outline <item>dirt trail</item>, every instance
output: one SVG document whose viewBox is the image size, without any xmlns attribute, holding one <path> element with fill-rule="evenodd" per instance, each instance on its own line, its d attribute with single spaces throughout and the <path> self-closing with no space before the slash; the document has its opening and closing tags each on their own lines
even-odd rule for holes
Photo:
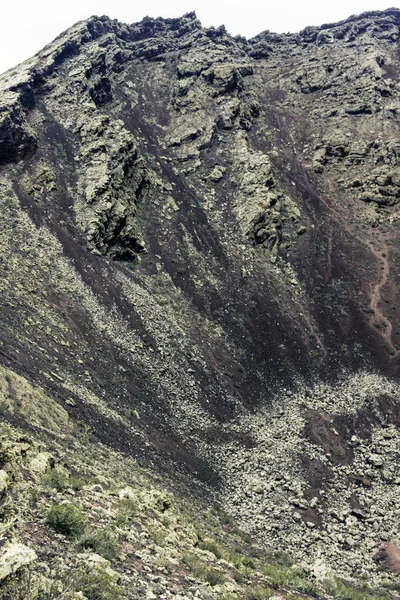
<svg viewBox="0 0 400 600">
<path fill-rule="evenodd" d="M 367 242 L 369 249 L 383 267 L 380 279 L 376 283 L 374 287 L 371 282 L 371 290 L 370 307 L 373 312 L 369 324 L 378 329 L 390 348 L 393 357 L 397 356 L 400 352 L 395 347 L 392 341 L 392 323 L 384 315 L 382 310 L 379 305 L 381 301 L 381 292 L 388 280 L 390 267 L 389 266 L 389 252 L 386 244 L 382 242 L 382 250 L 377 250 L 373 247 L 372 242 Z"/>
<path fill-rule="evenodd" d="M 332 245 L 333 233 L 333 229 L 334 228 L 330 227 L 328 235 L 327 252 L 327 268 L 324 277 L 324 281 L 325 285 L 330 281 L 332 274 Z"/>
<path fill-rule="evenodd" d="M 395 347 L 392 340 L 392 323 L 384 316 L 381 306 L 381 295 L 382 289 L 388 281 L 390 269 L 388 245 L 383 241 L 381 241 L 381 249 L 377 250 L 373 244 L 373 240 L 367 237 L 365 238 L 360 237 L 351 227 L 345 217 L 338 212 L 328 199 L 323 196 L 318 194 L 318 198 L 334 217 L 335 219 L 348 234 L 362 244 L 367 246 L 371 252 L 377 259 L 379 267 L 383 266 L 382 273 L 375 285 L 371 284 L 370 308 L 373 312 L 370 318 L 369 324 L 377 330 L 384 339 L 390 349 L 391 358 L 394 359 L 400 354 L 400 350 Z M 316 192 L 309 180 L 309 175 L 305 167 L 297 157 L 298 154 L 294 137 L 284 121 L 278 115 L 278 123 L 282 132 L 285 132 L 290 141 L 288 145 L 299 171 L 301 174 L 302 181 L 312 197 Z M 333 232 L 331 227 L 328 237 L 327 260 L 328 260 L 327 271 L 325 278 L 325 284 L 331 275 L 332 265 L 331 255 L 332 253 L 332 240 Z M 336 182 L 330 178 L 327 178 L 328 189 L 332 198 L 336 196 Z"/>
<path fill-rule="evenodd" d="M 389 250 L 387 244 L 382 240 L 379 251 L 374 247 L 374 243 L 372 239 L 364 238 L 360 237 L 351 227 L 348 223 L 327 200 L 320 196 L 318 196 L 324 205 L 334 216 L 346 232 L 362 244 L 366 245 L 378 261 L 378 265 L 383 267 L 379 278 L 375 285 L 371 284 L 370 308 L 373 312 L 370 318 L 370 325 L 376 329 L 384 339 L 390 349 L 392 359 L 396 358 L 400 352 L 394 345 L 392 339 L 392 324 L 383 313 L 381 306 L 381 294 L 382 290 L 389 278 L 390 269 L 389 258 Z M 332 231 L 330 231 L 328 241 L 328 270 L 331 265 L 332 239 Z M 303 176 L 311 190 L 306 171 L 303 168 Z M 334 193 L 333 187 L 335 182 L 328 180 L 330 190 Z"/>
<path fill-rule="evenodd" d="M 378 269 L 382 266 L 381 275 L 375 285 L 371 284 L 370 308 L 373 312 L 370 318 L 369 324 L 377 330 L 389 346 L 392 359 L 397 357 L 400 353 L 393 344 L 392 337 L 392 323 L 384 316 L 381 306 L 381 293 L 383 288 L 388 281 L 390 269 L 389 260 L 389 250 L 387 244 L 382 241 L 379 251 L 374 247 L 373 240 L 367 238 L 364 239 L 357 235 L 354 231 L 338 214 L 333 208 L 332 211 L 347 233 L 348 233 L 360 242 L 367 246 L 371 252 L 376 258 L 378 262 Z"/>
</svg>

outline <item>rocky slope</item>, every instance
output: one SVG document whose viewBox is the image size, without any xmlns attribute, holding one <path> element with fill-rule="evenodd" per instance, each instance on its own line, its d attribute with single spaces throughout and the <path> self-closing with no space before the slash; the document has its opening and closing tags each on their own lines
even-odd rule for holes
<svg viewBox="0 0 400 600">
<path fill-rule="evenodd" d="M 2 75 L 0 117 L 0 303 L 1 410 L 7 439 L 29 436 L 29 444 L 42 444 L 52 459 L 41 467 L 47 477 L 71 459 L 72 440 L 77 439 L 75 468 L 99 476 L 100 465 L 88 467 L 77 432 L 81 427 L 107 454 L 110 469 L 120 462 L 128 472 L 133 459 L 165 477 L 164 485 L 199 503 L 217 502 L 261 549 L 284 551 L 312 566 L 320 579 L 343 575 L 392 585 L 398 568 L 399 478 L 399 382 L 400 326 L 398 252 L 400 181 L 399 9 L 362 14 L 337 24 L 308 28 L 298 34 L 277 35 L 267 31 L 250 40 L 231 36 L 223 27 L 204 30 L 193 12 L 179 19 L 149 19 L 130 26 L 99 16 L 77 24 L 28 61 Z M 40 523 L 42 512 L 17 500 L 44 488 L 33 475 L 12 496 L 18 518 L 4 511 L 4 541 L 23 544 L 45 564 L 50 527 L 45 523 L 38 537 L 24 533 L 26 522 Z M 107 480 L 98 493 L 110 526 L 117 511 Z M 350 597 L 333 587 L 301 591 Z M 94 511 L 92 490 L 84 488 L 82 501 Z M 228 588 L 218 592 L 244 597 L 245 589 Z M 192 591 L 199 597 L 217 597 L 212 589 Z M 14 468 L 4 468 L 4 495 Z M 143 572 L 140 552 L 131 573 Z M 72 423 L 68 436 L 57 422 Z M 129 484 L 118 474 L 120 489 Z M 18 389 L 34 389 L 22 398 Z M 67 561 L 77 560 L 70 547 Z"/>
</svg>

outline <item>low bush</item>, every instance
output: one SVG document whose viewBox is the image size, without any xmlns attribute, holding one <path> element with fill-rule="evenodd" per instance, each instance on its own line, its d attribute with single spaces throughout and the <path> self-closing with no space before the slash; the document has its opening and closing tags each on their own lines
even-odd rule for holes
<svg viewBox="0 0 400 600">
<path fill-rule="evenodd" d="M 116 518 L 116 525 L 121 528 L 128 527 L 134 522 L 138 514 L 139 507 L 138 502 L 134 499 L 129 498 L 125 498 L 120 501 Z"/>
<path fill-rule="evenodd" d="M 78 537 L 84 533 L 86 526 L 86 519 L 80 508 L 70 503 L 63 503 L 61 504 L 53 504 L 49 509 L 46 520 L 48 525 L 53 528 L 57 532 L 70 537 Z"/>
<path fill-rule="evenodd" d="M 223 574 L 219 571 L 211 567 L 209 567 L 192 555 L 188 555 L 183 557 L 183 561 L 193 574 L 194 576 L 207 582 L 212 586 L 222 584 L 225 580 Z"/>
<path fill-rule="evenodd" d="M 248 552 L 250 557 L 255 558 L 260 558 L 261 556 L 260 550 L 254 546 L 250 546 L 249 550 Z"/>
<path fill-rule="evenodd" d="M 168 533 L 165 529 L 157 528 L 150 527 L 149 530 L 150 536 L 152 539 L 155 545 L 161 547 L 165 547 L 167 542 L 166 541 L 166 540 Z"/>
<path fill-rule="evenodd" d="M 288 556 L 285 552 L 279 551 L 275 551 L 277 552 L 269 552 L 266 554 L 266 558 L 271 564 L 275 564 L 287 567 L 290 567 L 294 565 L 294 563 L 293 559 Z"/>
<path fill-rule="evenodd" d="M 78 546 L 81 549 L 90 549 L 110 561 L 114 561 L 120 558 L 121 550 L 118 536 L 113 532 L 106 529 L 102 529 L 97 531 L 90 531 L 86 533 L 79 539 Z"/>
<path fill-rule="evenodd" d="M 241 567 L 245 558 L 245 557 L 240 551 L 240 549 L 236 549 L 234 550 L 226 550 L 223 555 L 223 558 L 230 563 L 234 565 L 234 567 L 239 568 Z"/>
<path fill-rule="evenodd" d="M 123 590 L 111 575 L 106 572 L 97 569 L 92 571 L 81 570 L 74 578 L 74 587 L 76 591 L 82 592 L 87 600 L 119 600 L 123 598 Z"/>
<path fill-rule="evenodd" d="M 43 476 L 41 482 L 44 487 L 48 489 L 56 489 L 57 492 L 62 492 L 69 488 L 70 488 L 76 491 L 81 489 L 87 483 L 85 479 L 78 475 L 70 475 L 64 472 L 57 469 L 52 469 L 47 473 Z"/>
<path fill-rule="evenodd" d="M 274 565 L 263 565 L 261 570 L 264 575 L 268 578 L 268 581 L 272 588 L 277 589 L 289 583 L 291 578 L 289 570 L 286 568 Z"/>
<path fill-rule="evenodd" d="M 247 591 L 246 600 L 267 600 L 273 596 L 274 595 L 273 591 L 269 588 L 262 586 L 257 586 Z"/>
<path fill-rule="evenodd" d="M 359 588 L 352 585 L 338 578 L 335 578 L 325 583 L 325 590 L 335 598 L 335 600 L 389 600 L 392 598 L 391 594 L 382 590 L 372 590 L 369 586 L 365 585 Z"/>
<path fill-rule="evenodd" d="M 41 483 L 45 488 L 50 489 L 56 489 L 57 492 L 61 492 L 69 487 L 68 482 L 69 478 L 67 474 L 63 472 L 56 469 L 52 469 L 52 470 L 45 474 L 42 478 Z"/>
<path fill-rule="evenodd" d="M 222 550 L 214 540 L 209 539 L 205 539 L 203 540 L 199 540 L 198 545 L 198 547 L 202 550 L 208 551 L 214 554 L 216 558 L 220 559 L 222 556 Z"/>
<path fill-rule="evenodd" d="M 243 565 L 241 565 L 238 567 L 233 569 L 233 576 L 236 582 L 239 583 L 243 583 L 247 581 L 252 577 L 253 573 L 251 569 L 250 568 Z"/>
<path fill-rule="evenodd" d="M 264 575 L 268 578 L 269 583 L 272 588 L 277 589 L 285 586 L 289 586 L 298 591 L 309 594 L 315 597 L 318 597 L 319 591 L 319 586 L 309 573 L 299 568 L 289 567 L 273 564 L 271 565 L 262 565 L 261 570 Z"/>
</svg>

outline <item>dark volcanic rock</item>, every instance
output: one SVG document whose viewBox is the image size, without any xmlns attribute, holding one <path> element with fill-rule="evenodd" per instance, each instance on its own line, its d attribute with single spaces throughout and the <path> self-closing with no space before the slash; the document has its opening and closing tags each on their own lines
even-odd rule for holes
<svg viewBox="0 0 400 600">
<path fill-rule="evenodd" d="M 15 162 L 34 153 L 37 146 L 37 141 L 27 123 L 21 101 L 16 93 L 10 92 L 2 97 L 2 103 L 0 107 L 0 164 L 5 164 L 11 162 Z"/>
</svg>

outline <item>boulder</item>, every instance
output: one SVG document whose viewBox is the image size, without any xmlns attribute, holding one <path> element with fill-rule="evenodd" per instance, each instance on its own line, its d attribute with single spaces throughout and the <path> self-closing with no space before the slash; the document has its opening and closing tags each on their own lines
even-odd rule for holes
<svg viewBox="0 0 400 600">
<path fill-rule="evenodd" d="M 1 556 L 0 557 L 0 581 L 1 581 L 14 574 L 21 568 L 30 564 L 36 560 L 37 556 L 34 550 L 23 544 L 17 543 L 5 547 Z"/>
</svg>

